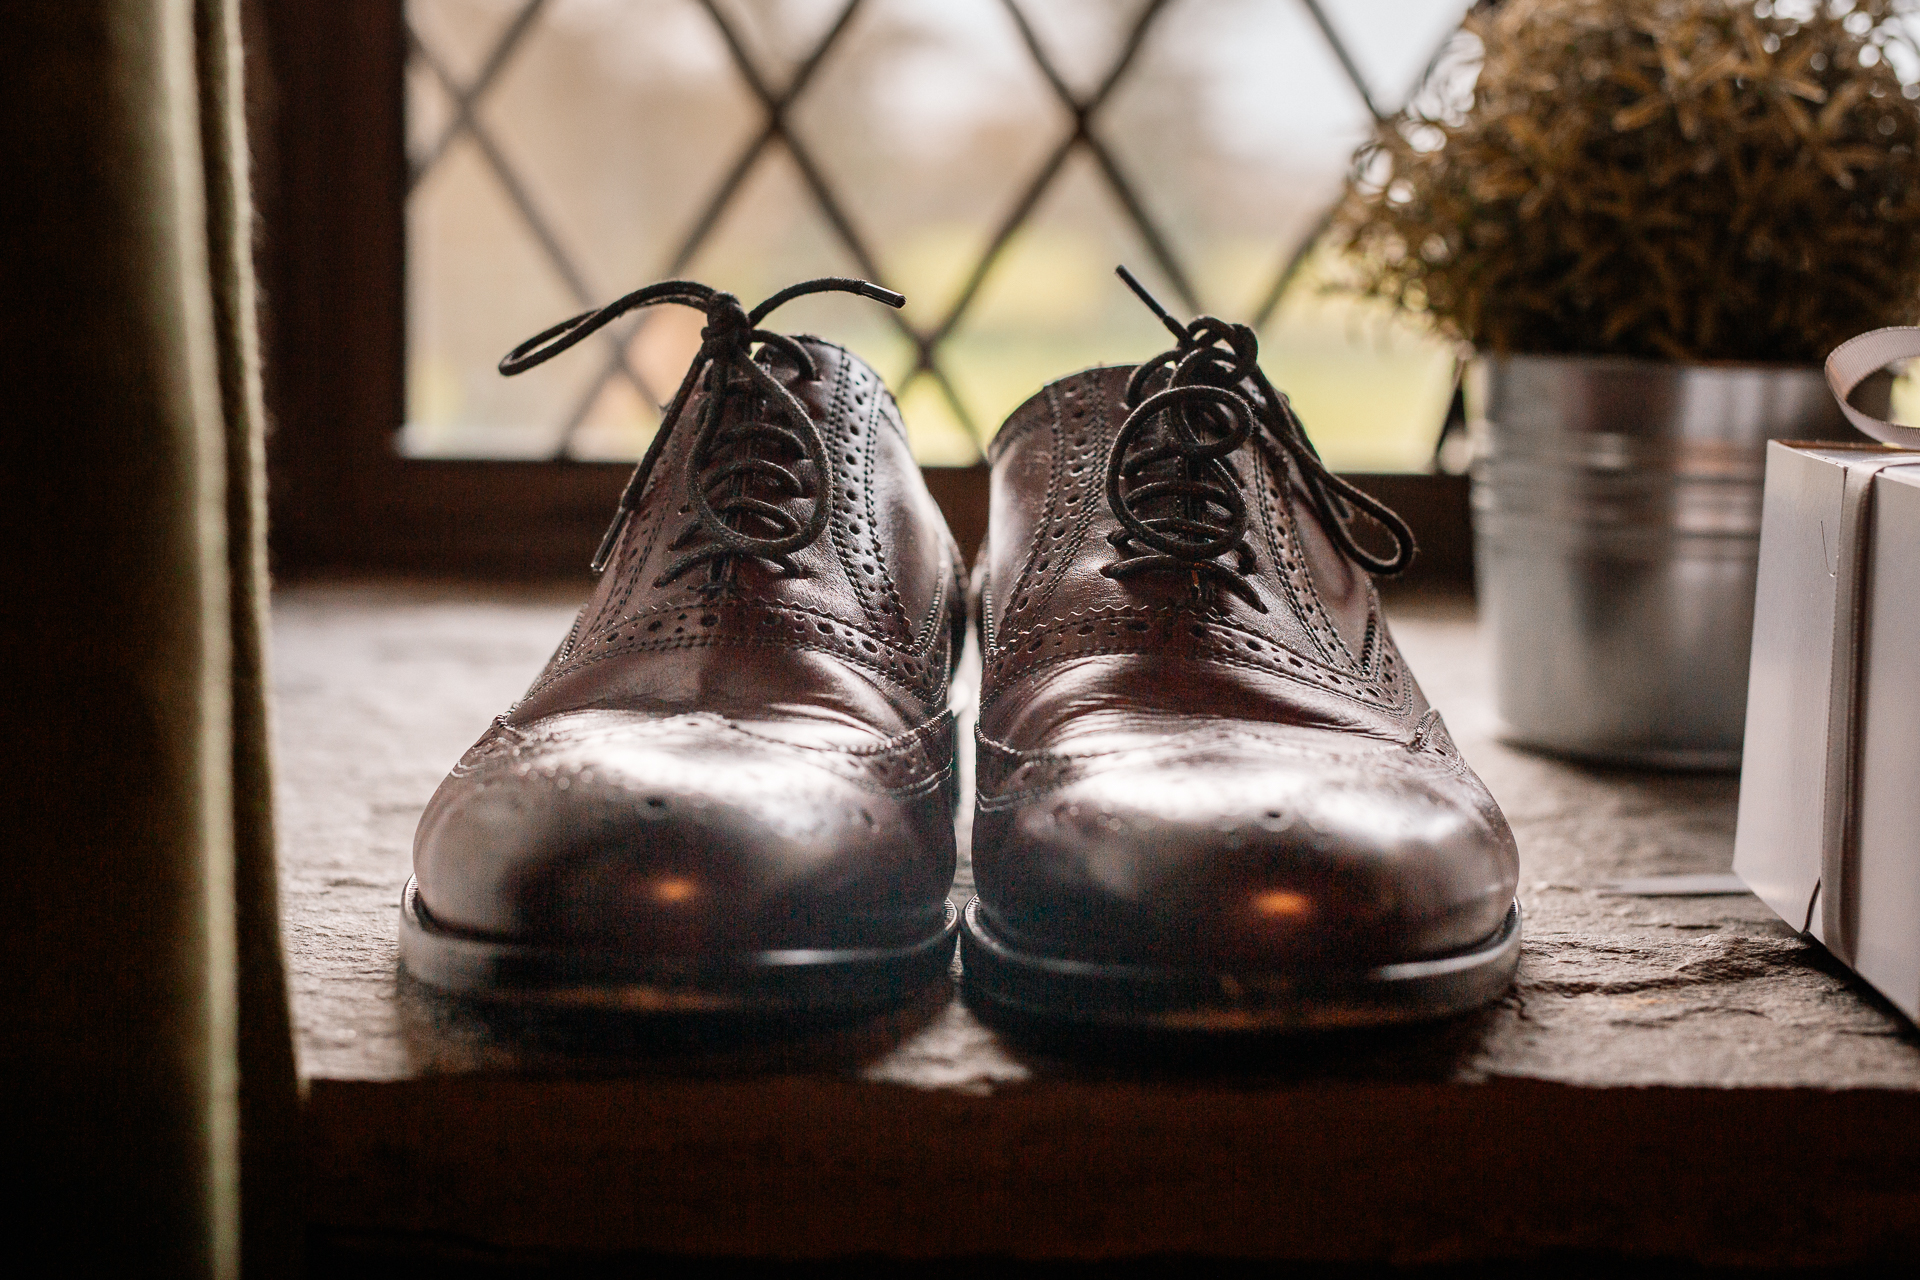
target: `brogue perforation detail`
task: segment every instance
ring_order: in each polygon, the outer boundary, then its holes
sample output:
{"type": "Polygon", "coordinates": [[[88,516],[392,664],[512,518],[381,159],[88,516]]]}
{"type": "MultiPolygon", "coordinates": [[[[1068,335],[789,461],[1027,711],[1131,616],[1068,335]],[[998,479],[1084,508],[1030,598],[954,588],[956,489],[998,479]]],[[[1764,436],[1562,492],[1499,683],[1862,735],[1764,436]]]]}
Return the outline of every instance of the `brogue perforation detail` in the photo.
{"type": "Polygon", "coordinates": [[[983,552],[977,578],[977,584],[971,596],[976,610],[982,656],[990,658],[997,650],[997,632],[996,617],[992,603],[992,577],[986,566],[987,557],[983,552]]]}
{"type": "MultiPolygon", "coordinates": [[[[1035,415],[1049,430],[1049,485],[1043,520],[1036,526],[1033,544],[1027,551],[1008,604],[1006,622],[1019,635],[1024,621],[1046,616],[1072,563],[1082,552],[1098,512],[1097,492],[1098,462],[1111,442],[1111,425],[1099,379],[1091,372],[1045,389],[1045,415],[1035,415]]],[[[989,653],[997,646],[993,631],[983,630],[983,641],[989,653]]]]}
{"type": "MultiPolygon", "coordinates": [[[[671,455],[649,476],[607,573],[617,573],[617,587],[607,595],[605,604],[585,634],[589,636],[599,634],[608,624],[609,619],[617,620],[627,613],[637,592],[644,588],[646,566],[654,561],[656,548],[669,522],[669,509],[673,504],[670,477],[678,473],[671,455]]],[[[700,397],[691,397],[683,413],[698,412],[700,397]]],[[[672,424],[663,422],[659,430],[668,430],[672,424]]]]}
{"type": "Polygon", "coordinates": [[[1036,541],[1037,565],[1050,575],[1039,592],[1033,612],[1037,615],[1052,605],[1068,566],[1084,547],[1098,508],[1095,479],[1100,473],[1099,463],[1111,441],[1110,421],[1098,378],[1089,377],[1066,385],[1053,407],[1054,453],[1067,459],[1064,492],[1036,541]]]}
{"type": "Polygon", "coordinates": [[[1290,402],[1260,368],[1254,332],[1210,317],[1179,322],[1124,270],[1121,275],[1175,338],[1174,348],[1139,365],[1097,375],[1111,433],[1091,532],[1052,593],[1035,580],[1056,525],[1072,441],[1058,412],[1089,375],[1072,375],[1026,403],[993,453],[993,591],[982,622],[999,624],[982,670],[972,850],[976,901],[964,917],[967,977],[987,1006],[1074,1025],[1252,1029],[1339,1026],[1469,1008],[1492,997],[1513,970],[1517,847],[1491,796],[1460,758],[1397,653],[1369,575],[1400,572],[1414,554],[1412,531],[1394,511],[1327,469],[1290,402]],[[1440,992],[1394,985],[1405,962],[1444,957],[1473,965],[1440,992]],[[1245,998],[1265,981],[1271,1007],[1245,998]]]}
{"type": "Polygon", "coordinates": [[[1046,410],[1052,403],[1051,397],[1059,389],[1083,384],[1097,386],[1101,375],[1115,366],[1095,366],[1048,385],[1021,405],[994,436],[987,446],[986,455],[989,465],[996,463],[1004,452],[1040,425],[1052,421],[1046,410]]]}
{"type": "Polygon", "coordinates": [[[1038,751],[1022,752],[987,737],[976,725],[973,732],[976,749],[975,787],[977,797],[1004,797],[1010,794],[1031,795],[1047,789],[1068,777],[1076,762],[1073,756],[1038,751]]]}
{"type": "Polygon", "coordinates": [[[831,423],[829,453],[839,478],[836,487],[839,509],[834,514],[831,537],[840,564],[864,613],[881,635],[897,633],[910,644],[914,638],[906,634],[909,625],[877,537],[877,514],[872,477],[876,429],[881,416],[877,384],[870,387],[867,375],[853,370],[850,360],[839,360],[840,374],[826,421],[831,423]]]}
{"type": "Polygon", "coordinates": [[[569,673],[616,655],[690,648],[713,643],[784,644],[832,654],[867,669],[919,698],[944,699],[950,668],[950,638],[939,622],[955,604],[951,586],[942,575],[924,617],[908,620],[878,541],[878,524],[872,476],[876,431],[897,428],[886,413],[891,398],[876,378],[859,371],[842,347],[807,336],[804,341],[840,356],[822,423],[836,471],[838,506],[829,525],[837,557],[864,615],[865,626],[760,592],[734,591],[715,599],[693,591],[677,591],[661,600],[659,590],[646,590],[649,564],[673,496],[655,491],[674,470],[672,458],[664,459],[641,497],[612,566],[619,583],[591,626],[576,624],[569,639],[527,696],[569,673]],[[636,595],[653,597],[638,611],[632,608],[636,595]],[[856,418],[851,434],[835,425],[856,418]]]}
{"type": "Polygon", "coordinates": [[[1013,682],[1065,661],[1107,654],[1167,652],[1169,641],[1177,638],[1185,656],[1195,661],[1223,663],[1295,680],[1381,711],[1403,713],[1412,707],[1412,687],[1402,678],[1399,663],[1386,661],[1386,646],[1378,646],[1371,669],[1342,668],[1303,657],[1259,633],[1183,606],[1089,610],[1012,634],[988,657],[983,678],[983,707],[992,705],[1013,682]]]}
{"type": "Polygon", "coordinates": [[[939,585],[934,598],[925,614],[916,625],[912,639],[915,652],[919,651],[931,642],[932,635],[950,600],[957,601],[964,599],[964,593],[958,597],[951,596],[952,586],[950,582],[943,580],[939,585]]]}
{"type": "Polygon", "coordinates": [[[926,703],[945,700],[951,668],[937,635],[925,654],[902,652],[830,616],[796,606],[754,608],[755,626],[721,626],[725,614],[745,612],[739,605],[695,605],[674,615],[674,631],[665,631],[665,618],[656,618],[662,631],[612,629],[596,644],[584,646],[571,660],[542,674],[527,694],[529,699],[560,678],[612,658],[642,652],[661,652],[723,645],[812,651],[828,654],[865,669],[926,703]]]}
{"type": "Polygon", "coordinates": [[[948,699],[955,639],[950,539],[877,374],[842,347],[761,327],[766,315],[801,295],[838,291],[899,307],[905,299],[870,282],[831,277],[793,284],[753,308],[696,281],[662,281],[551,327],[509,352],[500,369],[509,376],[559,354],[629,310],[672,303],[705,313],[700,345],[589,562],[599,581],[535,683],[456,765],[421,814],[401,932],[404,963],[423,980],[455,992],[577,1009],[582,999],[631,1011],[640,991],[647,1011],[870,1012],[944,980],[955,927],[950,902],[958,780],[948,699]],[[515,956],[510,970],[475,970],[474,947],[515,956]]]}
{"type": "Polygon", "coordinates": [[[1249,746],[1263,755],[1363,767],[1398,779],[1462,776],[1467,770],[1436,711],[1422,718],[1425,736],[1419,745],[1387,738],[1369,738],[1367,748],[1348,752],[1326,751],[1286,741],[1283,726],[1264,732],[1257,726],[1240,723],[1181,729],[1152,745],[1138,744],[1099,751],[1020,751],[987,737],[976,728],[976,798],[982,811],[992,812],[1023,803],[1108,768],[1148,765],[1162,767],[1221,746],[1249,746]]]}
{"type": "Polygon", "coordinates": [[[922,794],[953,779],[952,714],[945,712],[915,729],[886,740],[864,745],[797,742],[747,729],[721,717],[697,714],[663,717],[651,721],[553,726],[534,736],[499,723],[454,766],[453,775],[467,777],[492,769],[517,778],[591,777],[591,767],[570,766],[552,758],[571,749],[605,739],[633,742],[636,738],[668,738],[697,731],[751,740],[764,748],[795,756],[871,792],[907,797],[922,794]]]}
{"type": "MultiPolygon", "coordinates": [[[[983,577],[980,623],[989,684],[1003,684],[1063,658],[1164,649],[1168,639],[1196,661],[1227,661],[1293,679],[1385,711],[1409,706],[1411,693],[1380,638],[1377,597],[1370,584],[1368,628],[1357,655],[1339,631],[1321,597],[1299,540],[1289,461],[1265,447],[1249,451],[1250,471],[1243,484],[1278,572],[1267,579],[1278,589],[1309,646],[1293,644],[1244,619],[1212,584],[1200,584],[1195,595],[1177,604],[1084,611],[1049,617],[1072,564],[1088,556],[1087,540],[1099,513],[1092,463],[1112,444],[1112,406],[1098,370],[1090,370],[1045,388],[1015,416],[1027,448],[1047,447],[1046,495],[1013,589],[995,606],[994,592],[983,577]],[[1032,433],[1045,429],[1044,443],[1032,433]]],[[[1008,448],[1004,431],[994,452],[1008,448]]]]}
{"type": "Polygon", "coordinates": [[[1343,656],[1351,666],[1359,666],[1324,606],[1299,540],[1297,516],[1293,505],[1291,464],[1283,457],[1277,458],[1264,448],[1253,452],[1256,461],[1253,485],[1258,508],[1268,536],[1269,551],[1280,571],[1278,578],[1294,614],[1329,663],[1337,663],[1343,656]]]}

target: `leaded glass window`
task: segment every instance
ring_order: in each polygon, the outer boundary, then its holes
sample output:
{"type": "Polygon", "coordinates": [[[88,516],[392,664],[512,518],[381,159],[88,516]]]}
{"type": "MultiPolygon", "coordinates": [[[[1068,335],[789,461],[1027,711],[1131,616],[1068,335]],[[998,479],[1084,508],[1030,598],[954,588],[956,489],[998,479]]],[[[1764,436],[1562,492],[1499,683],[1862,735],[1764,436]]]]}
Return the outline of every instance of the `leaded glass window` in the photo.
{"type": "Polygon", "coordinates": [[[923,463],[969,464],[1008,412],[1046,381],[1094,363],[1126,363],[1163,348],[1166,335],[1111,275],[1125,261],[1175,308],[1255,323],[1269,372],[1294,398],[1330,463],[1346,470],[1419,470],[1428,458],[1453,385],[1452,351],[1374,305],[1327,293],[1311,244],[1375,113],[1397,108],[1466,10],[1465,0],[409,0],[408,415],[400,446],[412,457],[637,458],[697,341],[698,315],[662,307],[579,354],[509,382],[493,372],[499,355],[533,331],[659,277],[696,277],[753,301],[798,277],[862,274],[908,295],[902,314],[830,296],[783,309],[782,328],[827,333],[869,358],[893,386],[923,463]]]}

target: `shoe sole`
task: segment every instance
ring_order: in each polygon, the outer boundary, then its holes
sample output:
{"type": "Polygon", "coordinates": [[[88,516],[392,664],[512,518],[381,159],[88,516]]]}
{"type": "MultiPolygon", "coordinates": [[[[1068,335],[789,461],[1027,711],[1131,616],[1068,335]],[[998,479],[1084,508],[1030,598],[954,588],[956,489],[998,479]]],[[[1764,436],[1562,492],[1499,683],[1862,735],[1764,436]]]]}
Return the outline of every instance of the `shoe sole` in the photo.
{"type": "Polygon", "coordinates": [[[963,913],[960,950],[965,998],[985,1015],[1008,1014],[1015,1022],[1146,1031],[1255,1033],[1372,1027],[1436,1020],[1471,1011],[1500,998],[1511,985],[1521,950],[1521,912],[1516,898],[1495,934],[1471,948],[1443,957],[1392,964],[1364,970],[1321,970],[1285,973],[1196,971],[1085,962],[1021,953],[983,929],[975,897],[963,913]]]}
{"type": "Polygon", "coordinates": [[[416,880],[410,877],[402,896],[399,947],[402,966],[411,977],[444,993],[481,1002],[663,1016],[809,1017],[886,1010],[909,1002],[917,992],[948,976],[958,929],[957,911],[949,899],[941,932],[909,947],[894,949],[811,949],[773,950],[696,959],[631,956],[623,953],[486,940],[448,929],[433,921],[420,902],[416,880]]]}

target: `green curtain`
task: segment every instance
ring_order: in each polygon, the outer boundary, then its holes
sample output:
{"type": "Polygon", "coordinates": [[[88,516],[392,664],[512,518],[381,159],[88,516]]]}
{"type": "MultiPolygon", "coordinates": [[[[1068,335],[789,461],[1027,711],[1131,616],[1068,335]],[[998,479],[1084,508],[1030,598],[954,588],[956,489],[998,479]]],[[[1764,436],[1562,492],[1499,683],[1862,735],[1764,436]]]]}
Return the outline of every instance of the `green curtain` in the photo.
{"type": "Polygon", "coordinates": [[[0,784],[5,813],[0,1041],[10,1182],[24,1188],[12,1252],[84,1271],[104,1263],[147,1275],[282,1275],[298,1266],[297,1098],[275,895],[263,636],[265,598],[262,439],[236,0],[42,0],[9,9],[9,69],[0,79],[0,159],[9,193],[0,206],[0,675],[6,734],[0,784]]]}

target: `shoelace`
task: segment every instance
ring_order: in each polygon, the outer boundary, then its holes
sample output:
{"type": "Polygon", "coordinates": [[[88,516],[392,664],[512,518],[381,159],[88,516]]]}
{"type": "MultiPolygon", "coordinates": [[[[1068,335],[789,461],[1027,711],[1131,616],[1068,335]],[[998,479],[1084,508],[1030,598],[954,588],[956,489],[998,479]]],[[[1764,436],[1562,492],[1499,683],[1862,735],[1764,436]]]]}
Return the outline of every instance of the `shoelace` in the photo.
{"type": "Polygon", "coordinates": [[[683,553],[660,574],[654,585],[664,587],[703,563],[711,570],[701,590],[718,591],[728,579],[730,566],[740,558],[760,559],[788,577],[800,573],[791,556],[814,541],[825,527],[833,506],[833,472],[824,438],[803,404],[752,354],[755,343],[792,362],[802,380],[817,380],[819,371],[805,349],[791,337],[756,327],[776,308],[800,296],[830,291],[851,293],[898,308],[905,304],[903,296],[860,279],[827,277],[791,285],[747,311],[735,296],[692,281],[665,281],[636,290],[602,308],[570,318],[517,345],[497,365],[502,376],[514,376],[553,358],[627,312],[667,302],[700,310],[707,316],[701,345],[662,420],[662,426],[623,492],[617,512],[591,563],[593,572],[602,572],[661,452],[702,374],[708,373],[708,389],[689,456],[696,478],[689,486],[692,521],[668,546],[683,553]],[[793,497],[812,497],[812,509],[805,524],[779,502],[793,497]],[[810,462],[817,492],[810,494],[797,469],[800,462],[810,462]],[[726,409],[744,396],[740,412],[728,423],[726,409]]]}
{"type": "Polygon", "coordinates": [[[1107,503],[1122,527],[1108,538],[1122,552],[1145,550],[1102,568],[1103,575],[1117,579],[1161,570],[1189,573],[1195,582],[1214,581],[1262,613],[1267,611],[1247,580],[1256,558],[1245,537],[1250,519],[1232,457],[1260,423],[1296,462],[1302,484],[1331,539],[1345,556],[1372,573],[1390,577],[1409,566],[1417,548],[1410,528],[1391,508],[1332,473],[1321,460],[1291,404],[1258,367],[1258,340],[1251,328],[1205,315],[1185,326],[1173,318],[1124,266],[1117,274],[1177,338],[1177,346],[1139,365],[1129,380],[1123,402],[1129,411],[1112,444],[1105,475],[1107,503]],[[1349,527],[1355,507],[1380,526],[1394,545],[1393,555],[1381,557],[1361,546],[1349,527]],[[1176,459],[1178,465],[1142,479],[1147,470],[1176,459]],[[1258,395],[1252,400],[1240,389],[1250,381],[1258,395]],[[1230,552],[1236,559],[1231,567],[1219,561],[1230,552]]]}

